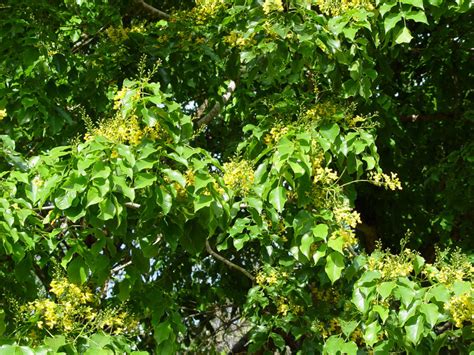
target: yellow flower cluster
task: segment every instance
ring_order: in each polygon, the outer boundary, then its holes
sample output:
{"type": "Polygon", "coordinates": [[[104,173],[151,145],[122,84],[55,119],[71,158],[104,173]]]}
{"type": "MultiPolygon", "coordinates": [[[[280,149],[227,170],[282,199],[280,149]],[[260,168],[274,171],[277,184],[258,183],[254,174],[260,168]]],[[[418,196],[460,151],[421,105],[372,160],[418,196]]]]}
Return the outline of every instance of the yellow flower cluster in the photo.
{"type": "Polygon", "coordinates": [[[348,226],[352,228],[356,228],[357,224],[362,223],[361,221],[360,214],[356,211],[347,206],[341,206],[343,207],[338,207],[333,210],[334,218],[335,216],[336,221],[344,226],[348,226]]]}
{"type": "Polygon", "coordinates": [[[397,175],[397,174],[392,172],[390,176],[381,172],[370,172],[368,177],[370,181],[374,184],[378,186],[382,186],[387,189],[394,190],[398,190],[396,189],[402,190],[401,182],[400,181],[397,175]]]}
{"type": "Polygon", "coordinates": [[[186,186],[193,185],[195,181],[195,175],[193,170],[192,169],[188,169],[186,172],[185,177],[186,186]]]}
{"type": "Polygon", "coordinates": [[[267,276],[267,274],[262,272],[257,274],[256,279],[256,283],[261,286],[268,285],[272,286],[273,285],[277,283],[278,279],[278,275],[276,271],[272,270],[267,276]]]}
{"type": "Polygon", "coordinates": [[[284,11],[282,0],[265,0],[262,6],[263,6],[263,9],[264,13],[268,15],[271,12],[275,11],[280,12],[284,11]]]}
{"type": "Polygon", "coordinates": [[[313,332],[321,334],[321,335],[325,340],[328,336],[329,338],[330,333],[328,331],[326,326],[323,322],[319,321],[314,321],[312,325],[311,324],[311,329],[313,332]]]}
{"type": "Polygon", "coordinates": [[[92,139],[93,136],[102,136],[113,142],[120,143],[125,143],[133,145],[137,145],[142,141],[144,137],[148,137],[154,140],[158,139],[162,136],[162,132],[158,124],[153,127],[146,126],[143,130],[140,125],[138,117],[136,115],[132,115],[129,117],[124,117],[120,115],[116,115],[111,119],[103,121],[96,127],[95,127],[89,132],[84,137],[86,141],[92,139]]]}
{"type": "Polygon", "coordinates": [[[272,127],[270,131],[264,138],[264,142],[266,145],[270,145],[278,143],[278,142],[282,137],[288,133],[289,129],[288,127],[280,123],[278,123],[273,127],[272,127]]]}
{"type": "Polygon", "coordinates": [[[436,262],[435,264],[426,264],[422,273],[431,280],[434,280],[447,286],[452,286],[457,281],[464,281],[462,280],[471,281],[474,277],[474,267],[470,261],[458,251],[454,251],[451,255],[451,259],[449,263],[447,263],[441,260],[436,262]]]}
{"type": "Polygon", "coordinates": [[[256,42],[253,38],[253,36],[249,37],[244,37],[236,31],[232,31],[230,34],[224,37],[224,42],[229,44],[232,47],[237,47],[241,49],[256,44],[256,42]]]}
{"type": "Polygon", "coordinates": [[[367,121],[367,117],[365,117],[358,115],[352,116],[354,115],[349,115],[346,119],[346,124],[347,122],[348,126],[352,128],[357,126],[360,123],[366,122],[367,121]]]}
{"type": "Polygon", "coordinates": [[[107,28],[106,33],[109,38],[114,44],[118,44],[121,43],[127,39],[128,39],[128,34],[129,30],[122,27],[113,27],[111,26],[107,28]]]}
{"type": "Polygon", "coordinates": [[[129,334],[134,333],[139,325],[137,320],[135,318],[131,317],[129,313],[125,311],[121,311],[116,308],[106,308],[97,318],[97,328],[107,331],[115,335],[125,334],[129,334]]]}
{"type": "Polygon", "coordinates": [[[115,44],[118,44],[123,42],[129,38],[129,33],[142,33],[146,31],[144,24],[142,23],[143,24],[138,24],[134,25],[130,28],[123,28],[122,26],[114,27],[111,26],[106,29],[106,33],[108,38],[115,44]]]}
{"type": "Polygon", "coordinates": [[[364,342],[363,334],[362,330],[358,327],[351,333],[350,338],[353,341],[359,345],[362,345],[364,342]]]}
{"type": "Polygon", "coordinates": [[[398,254],[385,253],[378,251],[374,252],[368,259],[367,266],[369,270],[380,272],[383,279],[396,279],[399,277],[405,277],[410,275],[413,271],[413,262],[417,254],[409,249],[405,249],[402,253],[398,254]]]}
{"type": "Polygon", "coordinates": [[[313,107],[307,110],[303,116],[303,120],[310,122],[317,122],[321,120],[321,119],[325,119],[330,118],[337,114],[342,114],[343,110],[337,105],[333,102],[328,100],[328,101],[319,102],[313,107]]]}
{"type": "Polygon", "coordinates": [[[286,272],[280,272],[274,269],[271,269],[271,270],[267,272],[263,271],[259,272],[256,277],[256,283],[261,286],[271,286],[275,285],[278,281],[285,279],[289,276],[286,272]]]}
{"type": "Polygon", "coordinates": [[[456,281],[461,281],[466,278],[469,278],[468,273],[466,273],[466,270],[453,268],[452,266],[443,266],[438,269],[438,268],[432,265],[427,265],[423,271],[423,272],[428,278],[436,280],[441,283],[447,285],[452,285],[456,281]]]}
{"type": "Polygon", "coordinates": [[[351,9],[356,8],[364,8],[370,11],[374,10],[374,6],[372,0],[315,0],[316,5],[318,5],[320,11],[327,15],[337,16],[351,9]]]}
{"type": "Polygon", "coordinates": [[[323,338],[324,339],[328,338],[331,335],[339,334],[342,332],[339,320],[335,318],[333,318],[326,322],[319,321],[315,321],[312,325],[311,330],[320,334],[323,338]]]}
{"type": "Polygon", "coordinates": [[[50,286],[50,292],[54,294],[57,298],[66,301],[74,302],[80,304],[85,304],[93,301],[93,294],[86,288],[81,289],[81,288],[74,284],[69,282],[66,278],[59,278],[51,281],[50,286]]]}
{"type": "Polygon", "coordinates": [[[7,116],[7,112],[6,109],[0,109],[0,121],[1,121],[7,116]]]}
{"type": "Polygon", "coordinates": [[[287,298],[283,297],[279,297],[276,301],[277,311],[277,313],[283,316],[285,316],[290,312],[294,314],[299,314],[303,313],[303,307],[291,303],[287,298]]]}
{"type": "Polygon", "coordinates": [[[223,164],[224,173],[223,178],[225,185],[230,188],[245,195],[249,192],[254,181],[254,171],[251,162],[243,159],[239,161],[237,159],[223,164]]]}
{"type": "Polygon", "coordinates": [[[95,318],[97,313],[93,311],[91,307],[84,305],[93,302],[93,296],[89,289],[85,288],[79,288],[78,286],[68,282],[66,278],[60,278],[52,281],[50,285],[50,292],[56,296],[56,301],[49,299],[39,299],[29,303],[25,306],[21,306],[20,310],[24,315],[33,316],[36,321],[36,327],[42,329],[45,327],[50,330],[56,329],[62,332],[69,332],[84,321],[89,321],[95,318]]]}
{"type": "Polygon", "coordinates": [[[41,330],[45,329],[50,336],[52,333],[65,334],[71,334],[93,332],[99,329],[110,332],[117,335],[132,332],[136,330],[138,326],[138,322],[127,313],[118,309],[107,309],[104,311],[96,310],[94,306],[94,297],[91,291],[86,287],[81,287],[69,282],[65,277],[55,279],[51,282],[49,291],[54,297],[54,299],[38,299],[23,306],[19,307],[20,315],[20,319],[33,325],[33,330],[41,330]],[[84,329],[87,324],[89,329],[84,329]]]}
{"type": "Polygon", "coordinates": [[[461,328],[463,327],[464,323],[469,323],[472,325],[474,322],[474,307],[473,298],[471,292],[466,292],[460,295],[452,297],[444,306],[444,309],[450,312],[453,318],[456,327],[461,328]]]}
{"type": "Polygon", "coordinates": [[[116,95],[114,97],[114,110],[117,110],[123,105],[125,96],[130,93],[131,94],[131,98],[133,101],[137,101],[141,98],[141,94],[140,90],[131,90],[126,87],[123,87],[122,89],[118,91],[116,95]]]}
{"type": "Polygon", "coordinates": [[[225,0],[196,0],[196,7],[192,11],[196,18],[196,24],[205,24],[208,19],[214,17],[219,11],[225,7],[225,0]]]}
{"type": "Polygon", "coordinates": [[[328,289],[319,289],[315,287],[311,287],[311,292],[313,296],[313,300],[315,303],[319,303],[324,302],[330,304],[335,304],[339,302],[340,298],[340,294],[338,290],[330,288],[328,289]]]}
{"type": "Polygon", "coordinates": [[[32,183],[34,186],[39,187],[43,186],[44,182],[44,180],[38,175],[33,178],[32,183]]]}
{"type": "Polygon", "coordinates": [[[338,176],[336,172],[335,172],[331,169],[326,167],[324,168],[320,166],[315,168],[316,164],[313,160],[313,183],[316,184],[318,183],[323,184],[331,184],[337,180],[338,176]]]}
{"type": "Polygon", "coordinates": [[[332,233],[331,238],[332,239],[342,238],[344,242],[343,247],[346,248],[353,246],[357,244],[357,239],[356,239],[354,231],[350,229],[344,229],[339,229],[332,233]]]}

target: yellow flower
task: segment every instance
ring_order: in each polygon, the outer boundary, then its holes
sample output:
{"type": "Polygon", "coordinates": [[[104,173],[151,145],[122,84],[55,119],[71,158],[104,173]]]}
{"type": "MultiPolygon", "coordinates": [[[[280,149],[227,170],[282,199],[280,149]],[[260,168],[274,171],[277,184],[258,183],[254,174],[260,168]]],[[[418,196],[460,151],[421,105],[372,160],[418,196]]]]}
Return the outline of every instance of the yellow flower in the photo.
{"type": "Polygon", "coordinates": [[[456,327],[461,328],[463,327],[465,322],[472,324],[474,323],[474,305],[472,296],[470,292],[466,292],[458,296],[452,297],[444,306],[445,310],[449,311],[453,318],[456,327]]]}
{"type": "Polygon", "coordinates": [[[40,176],[34,176],[36,177],[32,180],[32,184],[37,187],[39,187],[43,186],[44,182],[44,180],[42,180],[40,176]]]}
{"type": "Polygon", "coordinates": [[[254,171],[250,162],[246,160],[235,160],[223,164],[224,172],[223,178],[225,185],[232,189],[236,190],[236,192],[240,192],[245,195],[249,192],[254,181],[254,171]]]}
{"type": "Polygon", "coordinates": [[[382,186],[391,190],[395,190],[397,189],[402,190],[401,182],[398,177],[397,174],[392,172],[390,176],[381,172],[370,172],[369,175],[369,179],[373,184],[378,186],[382,186]]]}
{"type": "Polygon", "coordinates": [[[0,121],[1,121],[7,116],[7,112],[6,109],[0,109],[0,121]]]}
{"type": "Polygon", "coordinates": [[[273,11],[281,12],[284,10],[282,0],[265,0],[264,4],[263,5],[263,10],[265,14],[268,14],[273,11]]]}

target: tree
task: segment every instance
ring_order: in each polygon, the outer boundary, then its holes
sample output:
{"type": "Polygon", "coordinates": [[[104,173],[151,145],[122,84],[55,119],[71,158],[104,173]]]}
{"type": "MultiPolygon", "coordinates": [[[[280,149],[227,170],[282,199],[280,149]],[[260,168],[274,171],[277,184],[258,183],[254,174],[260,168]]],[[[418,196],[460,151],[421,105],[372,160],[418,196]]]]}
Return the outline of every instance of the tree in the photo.
{"type": "Polygon", "coordinates": [[[421,0],[382,1],[237,0],[163,1],[6,1],[0,7],[1,58],[0,233],[0,318],[1,352],[91,353],[128,352],[262,352],[341,353],[406,351],[411,353],[468,352],[472,327],[472,212],[472,74],[470,67],[472,5],[469,1],[421,0]]]}

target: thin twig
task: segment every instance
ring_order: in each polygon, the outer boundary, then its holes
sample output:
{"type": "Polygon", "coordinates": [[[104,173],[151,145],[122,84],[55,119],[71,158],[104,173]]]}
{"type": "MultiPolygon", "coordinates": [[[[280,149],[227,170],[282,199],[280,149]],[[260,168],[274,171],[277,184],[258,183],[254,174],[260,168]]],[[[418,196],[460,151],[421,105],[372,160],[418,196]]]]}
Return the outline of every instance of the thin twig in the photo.
{"type": "Polygon", "coordinates": [[[125,263],[116,267],[111,270],[111,273],[115,273],[119,271],[132,264],[132,261],[130,260],[125,263]]]}
{"type": "Polygon", "coordinates": [[[209,254],[218,260],[222,262],[231,268],[236,270],[240,272],[250,279],[250,280],[254,281],[255,279],[248,271],[226,259],[214,251],[211,247],[208,240],[206,240],[206,249],[209,254]]]}

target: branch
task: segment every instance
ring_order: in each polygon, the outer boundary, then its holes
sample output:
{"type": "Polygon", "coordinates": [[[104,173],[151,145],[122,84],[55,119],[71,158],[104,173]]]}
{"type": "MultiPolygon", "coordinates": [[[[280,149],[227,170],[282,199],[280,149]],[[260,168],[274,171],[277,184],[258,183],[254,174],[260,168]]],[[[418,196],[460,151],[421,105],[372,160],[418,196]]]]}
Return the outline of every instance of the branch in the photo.
{"type": "MultiPolygon", "coordinates": [[[[235,81],[231,80],[228,85],[226,93],[222,96],[222,106],[220,102],[217,102],[209,112],[203,117],[198,120],[197,125],[198,128],[204,125],[206,125],[215,117],[219,114],[221,110],[223,105],[224,105],[228,102],[236,88],[236,84],[235,81]]],[[[199,114],[199,110],[198,108],[198,112],[199,114]]]]}
{"type": "Polygon", "coordinates": [[[131,202],[126,202],[124,205],[129,208],[134,209],[138,209],[142,206],[140,204],[131,202]]]}
{"type": "Polygon", "coordinates": [[[209,103],[208,100],[209,99],[205,99],[203,103],[198,107],[196,114],[194,117],[194,119],[199,119],[203,116],[204,112],[207,108],[209,103]]]}
{"type": "Polygon", "coordinates": [[[148,13],[153,16],[156,17],[164,19],[168,19],[171,17],[168,14],[150,5],[143,0],[135,0],[136,4],[140,6],[148,13]]]}
{"type": "Polygon", "coordinates": [[[92,42],[96,37],[97,35],[106,29],[106,26],[102,26],[97,32],[92,35],[87,35],[87,34],[79,41],[74,44],[71,50],[72,53],[76,53],[77,52],[82,48],[86,46],[92,42]]]}
{"type": "Polygon", "coordinates": [[[128,261],[123,264],[117,266],[112,269],[111,271],[112,275],[114,273],[116,273],[121,270],[132,264],[132,261],[130,260],[128,261]]]}
{"type": "Polygon", "coordinates": [[[220,255],[215,252],[211,247],[208,240],[206,240],[206,249],[208,253],[216,259],[222,262],[231,268],[236,270],[240,272],[250,279],[250,280],[254,281],[254,277],[246,270],[239,266],[226,259],[220,255]]]}

